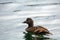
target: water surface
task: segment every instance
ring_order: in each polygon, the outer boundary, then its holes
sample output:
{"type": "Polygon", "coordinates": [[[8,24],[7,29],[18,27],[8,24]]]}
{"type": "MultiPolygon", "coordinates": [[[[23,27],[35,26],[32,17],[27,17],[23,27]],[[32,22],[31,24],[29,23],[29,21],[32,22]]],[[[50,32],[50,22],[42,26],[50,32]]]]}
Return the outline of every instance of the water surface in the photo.
{"type": "Polygon", "coordinates": [[[34,21],[34,25],[37,26],[35,25],[40,25],[45,27],[48,28],[49,31],[53,33],[53,35],[50,35],[49,38],[52,38],[48,40],[60,40],[60,0],[0,0],[0,40],[25,40],[24,37],[23,31],[24,33],[26,26],[27,28],[27,24],[25,24],[21,23],[25,20],[27,20],[25,19],[29,17],[32,18],[34,21]]]}

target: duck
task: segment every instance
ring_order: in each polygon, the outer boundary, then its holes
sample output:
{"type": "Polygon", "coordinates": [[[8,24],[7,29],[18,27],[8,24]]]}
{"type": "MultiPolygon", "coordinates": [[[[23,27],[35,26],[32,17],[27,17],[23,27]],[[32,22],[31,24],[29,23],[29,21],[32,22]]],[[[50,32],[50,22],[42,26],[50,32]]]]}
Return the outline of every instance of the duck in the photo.
{"type": "Polygon", "coordinates": [[[34,22],[31,18],[27,18],[23,23],[29,24],[28,25],[28,26],[25,30],[28,32],[35,34],[43,34],[41,35],[53,34],[51,33],[50,33],[48,29],[42,26],[34,26],[34,22]]]}

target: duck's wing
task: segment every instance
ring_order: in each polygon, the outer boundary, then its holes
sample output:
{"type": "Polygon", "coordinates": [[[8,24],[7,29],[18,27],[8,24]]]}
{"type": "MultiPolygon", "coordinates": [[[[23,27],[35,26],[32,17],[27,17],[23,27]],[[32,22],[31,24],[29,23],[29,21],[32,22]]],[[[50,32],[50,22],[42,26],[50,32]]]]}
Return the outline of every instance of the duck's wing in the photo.
{"type": "Polygon", "coordinates": [[[48,30],[48,29],[41,26],[38,26],[34,32],[38,33],[42,33],[51,34],[48,30]]]}
{"type": "Polygon", "coordinates": [[[39,31],[40,32],[48,31],[49,30],[41,26],[37,26],[35,32],[39,31]]]}

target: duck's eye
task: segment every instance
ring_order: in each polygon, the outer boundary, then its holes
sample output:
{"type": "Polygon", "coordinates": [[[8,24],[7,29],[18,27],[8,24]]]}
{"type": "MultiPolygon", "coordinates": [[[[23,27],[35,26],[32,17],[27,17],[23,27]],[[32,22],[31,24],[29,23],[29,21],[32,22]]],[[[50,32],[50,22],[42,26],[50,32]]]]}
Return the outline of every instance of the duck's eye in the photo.
{"type": "Polygon", "coordinates": [[[26,21],[28,21],[27,19],[26,21]]]}
{"type": "Polygon", "coordinates": [[[29,21],[29,19],[25,20],[28,21],[29,21]]]}
{"type": "Polygon", "coordinates": [[[30,22],[30,21],[31,20],[27,21],[30,22]]]}
{"type": "Polygon", "coordinates": [[[30,23],[30,20],[27,20],[28,23],[30,23]]]}

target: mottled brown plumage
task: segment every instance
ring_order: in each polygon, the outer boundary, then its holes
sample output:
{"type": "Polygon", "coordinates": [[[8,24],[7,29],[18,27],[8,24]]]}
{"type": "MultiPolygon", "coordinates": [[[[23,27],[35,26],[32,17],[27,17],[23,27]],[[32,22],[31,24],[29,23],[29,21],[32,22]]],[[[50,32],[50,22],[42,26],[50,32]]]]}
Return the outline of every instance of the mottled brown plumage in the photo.
{"type": "Polygon", "coordinates": [[[27,18],[26,21],[22,22],[25,23],[29,24],[28,25],[28,27],[26,29],[27,32],[30,32],[36,34],[42,34],[46,35],[47,34],[52,34],[48,31],[49,30],[41,26],[33,26],[33,20],[31,18],[27,18]]]}

